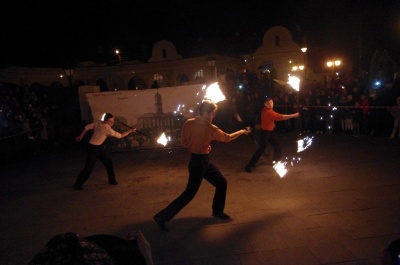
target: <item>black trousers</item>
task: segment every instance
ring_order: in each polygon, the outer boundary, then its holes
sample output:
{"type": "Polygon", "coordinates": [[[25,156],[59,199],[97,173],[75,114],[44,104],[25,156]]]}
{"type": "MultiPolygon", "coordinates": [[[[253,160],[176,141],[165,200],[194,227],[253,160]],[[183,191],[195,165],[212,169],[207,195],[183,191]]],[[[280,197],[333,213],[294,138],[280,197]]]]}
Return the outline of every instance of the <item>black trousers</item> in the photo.
{"type": "Polygon", "coordinates": [[[253,167],[254,167],[264,152],[268,143],[270,143],[273,147],[274,151],[273,156],[273,161],[279,161],[281,160],[281,156],[282,150],[281,145],[275,132],[274,131],[260,130],[259,145],[258,149],[255,151],[249,162],[246,166],[253,167]]]}
{"type": "Polygon", "coordinates": [[[109,182],[116,182],[115,175],[112,160],[103,149],[102,145],[96,145],[88,144],[86,154],[86,161],[85,165],[83,169],[80,173],[75,182],[74,186],[78,187],[82,187],[82,185],[86,182],[90,175],[98,158],[105,167],[107,171],[108,177],[109,182]]]}
{"type": "Polygon", "coordinates": [[[158,213],[158,215],[162,215],[167,222],[169,221],[185,207],[195,196],[200,186],[203,179],[205,179],[215,187],[215,192],[212,205],[213,214],[218,214],[223,213],[225,205],[227,182],[225,178],[216,166],[209,162],[209,155],[191,154],[190,162],[188,166],[189,172],[189,177],[187,186],[184,192],[168,205],[165,209],[158,213]]]}

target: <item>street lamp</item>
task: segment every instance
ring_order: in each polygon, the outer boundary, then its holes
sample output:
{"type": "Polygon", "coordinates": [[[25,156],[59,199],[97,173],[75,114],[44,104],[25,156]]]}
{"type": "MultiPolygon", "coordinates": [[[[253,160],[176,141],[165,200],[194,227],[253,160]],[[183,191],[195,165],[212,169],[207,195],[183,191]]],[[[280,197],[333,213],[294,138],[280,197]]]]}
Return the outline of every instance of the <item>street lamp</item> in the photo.
{"type": "Polygon", "coordinates": [[[74,69],[72,68],[67,68],[63,70],[65,71],[67,78],[68,76],[69,82],[70,87],[72,87],[72,79],[74,71],[74,69]]]}
{"type": "Polygon", "coordinates": [[[328,67],[332,67],[332,73],[334,76],[335,70],[335,66],[338,67],[336,66],[340,66],[341,62],[340,60],[331,60],[333,61],[329,61],[326,63],[328,67]]]}
{"type": "Polygon", "coordinates": [[[213,75],[214,80],[218,79],[217,78],[216,65],[216,58],[214,56],[210,56],[207,58],[207,62],[211,69],[211,71],[213,75]]]}
{"type": "Polygon", "coordinates": [[[119,50],[117,48],[115,51],[116,56],[117,54],[119,64],[122,64],[121,55],[119,50]]]}
{"type": "Polygon", "coordinates": [[[307,63],[307,58],[306,54],[307,50],[307,47],[302,47],[304,48],[301,48],[302,53],[303,51],[303,62],[304,66],[306,69],[307,72],[307,66],[308,68],[307,63]]]}
{"type": "Polygon", "coordinates": [[[305,67],[304,65],[296,65],[292,66],[291,70],[294,71],[302,71],[306,68],[305,67]]]}

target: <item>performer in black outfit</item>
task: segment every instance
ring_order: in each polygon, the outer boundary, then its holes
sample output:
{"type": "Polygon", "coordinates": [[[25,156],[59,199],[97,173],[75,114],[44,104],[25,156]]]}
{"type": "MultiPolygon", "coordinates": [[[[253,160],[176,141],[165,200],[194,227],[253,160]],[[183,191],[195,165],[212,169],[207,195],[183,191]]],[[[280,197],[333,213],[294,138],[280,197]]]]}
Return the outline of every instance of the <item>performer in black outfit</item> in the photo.
{"type": "Polygon", "coordinates": [[[86,160],[85,167],[80,173],[74,184],[74,189],[79,190],[83,189],[83,184],[87,181],[95,165],[96,160],[99,159],[103,164],[106,168],[108,175],[109,185],[116,185],[118,184],[116,180],[112,160],[103,149],[103,144],[106,139],[109,136],[117,138],[123,138],[136,130],[136,128],[130,129],[122,133],[115,131],[111,128],[115,121],[113,115],[110,113],[104,113],[102,120],[96,121],[85,126],[85,127],[79,136],[77,136],[75,140],[78,142],[80,142],[84,136],[89,130],[93,130],[93,134],[91,138],[87,147],[86,160]]]}
{"type": "Polygon", "coordinates": [[[162,231],[168,231],[164,222],[168,222],[184,208],[194,197],[199,189],[203,179],[209,182],[215,187],[215,191],[212,206],[212,213],[213,217],[224,220],[229,220],[230,216],[224,212],[226,192],[227,188],[227,181],[220,171],[213,163],[209,161],[209,154],[211,150],[211,141],[215,140],[221,142],[229,142],[237,138],[241,135],[246,135],[250,133],[250,127],[228,134],[217,127],[212,122],[218,107],[214,102],[205,99],[200,106],[199,111],[199,115],[194,118],[189,119],[184,123],[181,134],[181,139],[182,145],[190,151],[191,155],[188,167],[189,171],[189,178],[185,191],[173,201],[169,205],[154,216],[154,220],[162,231]]]}

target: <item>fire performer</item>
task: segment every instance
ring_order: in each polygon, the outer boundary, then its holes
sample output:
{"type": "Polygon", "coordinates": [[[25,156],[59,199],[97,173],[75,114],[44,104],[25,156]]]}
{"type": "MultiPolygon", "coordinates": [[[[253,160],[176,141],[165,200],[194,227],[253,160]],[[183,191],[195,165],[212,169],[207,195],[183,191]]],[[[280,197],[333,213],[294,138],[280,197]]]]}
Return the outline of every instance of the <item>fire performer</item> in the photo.
{"type": "Polygon", "coordinates": [[[299,113],[289,114],[281,114],[273,110],[274,104],[272,98],[267,98],[264,102],[264,106],[261,112],[261,125],[259,142],[258,149],[254,153],[249,162],[245,167],[245,170],[249,173],[251,173],[253,168],[254,167],[265,150],[268,142],[272,145],[274,149],[273,160],[272,164],[281,160],[281,145],[274,131],[275,127],[275,121],[279,121],[286,120],[299,117],[299,113]]]}
{"type": "Polygon", "coordinates": [[[106,168],[110,185],[116,185],[118,184],[116,180],[112,160],[106,153],[103,149],[103,144],[107,137],[123,138],[136,130],[136,128],[132,128],[122,133],[115,131],[111,128],[115,123],[114,116],[110,113],[105,113],[101,120],[96,121],[85,126],[80,135],[75,138],[76,142],[80,142],[84,136],[89,130],[93,130],[93,134],[88,144],[86,154],[86,161],[85,166],[77,178],[73,186],[75,190],[83,190],[83,185],[89,177],[95,165],[96,160],[99,159],[106,168]]]}
{"type": "Polygon", "coordinates": [[[212,205],[212,213],[213,217],[224,220],[229,220],[230,216],[224,212],[227,185],[227,181],[217,167],[209,161],[209,154],[211,150],[210,144],[212,140],[223,142],[228,142],[237,138],[241,135],[247,135],[250,131],[250,127],[228,134],[220,129],[212,123],[214,117],[217,110],[217,106],[213,101],[204,100],[199,108],[199,115],[186,121],[183,126],[181,136],[182,145],[190,151],[191,155],[188,167],[189,173],[189,178],[186,188],[182,194],[173,201],[164,209],[155,215],[154,218],[159,228],[163,231],[168,231],[164,222],[168,222],[186,206],[195,196],[201,184],[203,178],[215,187],[215,192],[212,205]]]}

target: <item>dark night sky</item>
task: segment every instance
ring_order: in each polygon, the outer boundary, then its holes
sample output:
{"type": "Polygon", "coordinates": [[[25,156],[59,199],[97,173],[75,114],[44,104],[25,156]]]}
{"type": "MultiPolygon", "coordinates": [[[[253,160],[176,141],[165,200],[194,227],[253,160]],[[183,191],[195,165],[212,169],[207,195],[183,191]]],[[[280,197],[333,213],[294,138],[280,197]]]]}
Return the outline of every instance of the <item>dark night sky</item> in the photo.
{"type": "Polygon", "coordinates": [[[61,67],[87,60],[110,60],[116,48],[120,49],[123,57],[132,60],[148,61],[154,42],[163,39],[170,40],[184,58],[212,53],[232,55],[254,52],[261,43],[265,31],[273,25],[283,25],[294,33],[298,24],[306,36],[310,59],[319,60],[329,56],[340,56],[353,60],[359,56],[358,47],[362,47],[362,56],[369,60],[371,53],[376,49],[388,49],[396,57],[400,48],[400,1],[396,0],[369,1],[353,0],[330,0],[268,1],[216,1],[150,1],[82,1],[54,1],[46,3],[42,1],[7,1],[0,3],[2,14],[0,18],[1,26],[0,66],[61,67]],[[101,56],[97,53],[101,45],[103,52],[101,56]]]}

